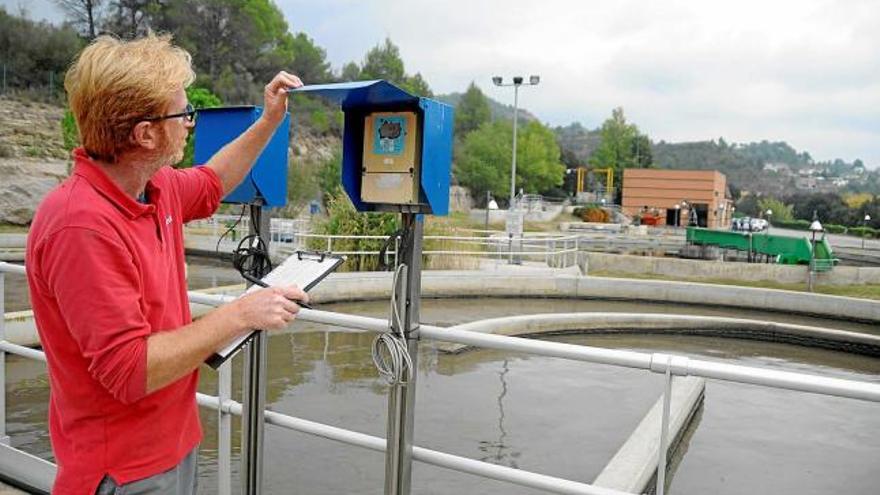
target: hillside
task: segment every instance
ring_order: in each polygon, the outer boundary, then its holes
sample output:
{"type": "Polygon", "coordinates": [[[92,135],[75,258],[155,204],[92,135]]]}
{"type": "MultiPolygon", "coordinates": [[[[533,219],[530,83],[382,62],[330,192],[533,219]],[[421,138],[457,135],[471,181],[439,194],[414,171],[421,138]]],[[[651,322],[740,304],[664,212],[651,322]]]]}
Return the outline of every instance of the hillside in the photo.
{"type": "MultiPolygon", "coordinates": [[[[64,147],[60,122],[64,112],[62,106],[4,97],[0,97],[0,190],[0,223],[25,225],[30,222],[38,204],[49,191],[68,176],[69,156],[64,147]]],[[[315,133],[303,125],[299,125],[292,129],[291,152],[291,178],[295,180],[312,175],[320,163],[332,157],[340,142],[339,138],[332,135],[315,133]]],[[[319,193],[313,181],[304,179],[293,192],[302,197],[291,198],[304,202],[312,199],[319,193]]]]}
{"type": "MultiPolygon", "coordinates": [[[[785,142],[764,141],[748,143],[728,143],[722,138],[715,140],[675,143],[662,141],[651,143],[654,167],[674,169],[716,169],[725,174],[733,189],[782,197],[797,191],[806,192],[840,192],[844,190],[878,193],[878,171],[867,173],[859,160],[849,163],[839,160],[827,162],[815,162],[807,151],[798,151],[785,142]]],[[[589,130],[577,122],[567,126],[554,128],[563,156],[574,156],[577,163],[587,163],[601,141],[600,129],[589,130]]]]}
{"type": "Polygon", "coordinates": [[[0,178],[0,223],[25,224],[30,222],[37,204],[47,192],[67,176],[67,154],[63,147],[60,122],[63,112],[60,107],[41,103],[18,101],[0,97],[0,178]]]}

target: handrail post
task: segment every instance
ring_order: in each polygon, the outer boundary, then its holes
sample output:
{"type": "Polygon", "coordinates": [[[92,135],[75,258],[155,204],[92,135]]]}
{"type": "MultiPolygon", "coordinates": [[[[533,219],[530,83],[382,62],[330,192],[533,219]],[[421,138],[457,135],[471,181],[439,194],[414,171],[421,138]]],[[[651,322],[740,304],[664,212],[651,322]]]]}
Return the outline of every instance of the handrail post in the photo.
{"type": "Polygon", "coordinates": [[[218,410],[218,451],[217,455],[218,473],[218,495],[231,495],[231,486],[232,416],[224,406],[225,402],[231,399],[231,389],[232,375],[231,360],[221,365],[218,371],[218,395],[220,406],[218,410]]]}
{"type": "MultiPolygon", "coordinates": [[[[409,495],[411,491],[412,457],[416,384],[418,365],[421,273],[423,229],[424,223],[414,213],[403,213],[402,224],[412,232],[401,246],[402,251],[401,262],[406,265],[405,277],[395,289],[403,298],[398,301],[403,319],[403,329],[393,328],[398,332],[402,330],[407,342],[407,347],[412,363],[407,384],[392,384],[388,397],[388,416],[386,458],[385,495],[409,495]]],[[[392,325],[397,326],[397,322],[392,317],[392,325]]]]}
{"type": "MultiPolygon", "coordinates": [[[[6,352],[0,348],[0,444],[10,445],[9,437],[6,432],[6,352]]],[[[0,341],[6,341],[5,326],[5,273],[0,270],[0,341]]]]}
{"type": "Polygon", "coordinates": [[[671,395],[672,391],[671,356],[667,356],[666,362],[665,379],[665,388],[663,398],[663,405],[660,435],[660,441],[658,457],[658,462],[655,491],[656,495],[664,495],[665,491],[665,482],[667,462],[668,436],[671,395]]]}

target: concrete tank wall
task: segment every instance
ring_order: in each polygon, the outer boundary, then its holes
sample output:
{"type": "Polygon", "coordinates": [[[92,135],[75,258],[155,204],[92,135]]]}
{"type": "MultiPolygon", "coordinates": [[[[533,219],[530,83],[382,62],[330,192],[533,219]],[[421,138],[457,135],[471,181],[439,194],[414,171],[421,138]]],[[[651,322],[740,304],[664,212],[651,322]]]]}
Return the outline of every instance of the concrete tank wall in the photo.
{"type": "MultiPolygon", "coordinates": [[[[580,252],[578,260],[582,273],[599,272],[612,272],[622,274],[645,275],[655,275],[698,280],[703,279],[724,279],[753,282],[766,281],[782,283],[798,284],[807,282],[807,267],[803,265],[787,265],[693,260],[659,257],[649,257],[588,252],[580,252]]],[[[880,268],[872,267],[859,267],[839,266],[828,272],[817,273],[815,281],[819,285],[849,285],[880,284],[880,268]]]]}

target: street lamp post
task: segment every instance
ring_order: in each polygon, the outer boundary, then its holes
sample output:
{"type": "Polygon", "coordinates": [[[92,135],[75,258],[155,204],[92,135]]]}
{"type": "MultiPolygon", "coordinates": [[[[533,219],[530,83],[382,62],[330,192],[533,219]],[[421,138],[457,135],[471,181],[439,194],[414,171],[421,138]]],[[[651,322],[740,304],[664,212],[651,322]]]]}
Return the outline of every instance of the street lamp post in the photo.
{"type": "Polygon", "coordinates": [[[867,234],[867,225],[870,220],[871,220],[871,216],[867,213],[864,217],[863,225],[864,229],[863,228],[862,243],[862,249],[864,252],[865,248],[865,238],[867,234]]]}
{"type": "Polygon", "coordinates": [[[679,226],[679,218],[681,205],[677,203],[677,204],[674,205],[675,213],[675,218],[674,225],[677,229],[679,226]]]}
{"type": "Polygon", "coordinates": [[[773,212],[771,209],[767,209],[765,213],[766,213],[767,221],[766,234],[769,234],[769,232],[771,224],[771,220],[773,212]]]}
{"type": "Polygon", "coordinates": [[[811,232],[811,248],[809,269],[808,276],[808,291],[813,293],[814,285],[815,263],[816,239],[816,234],[823,231],[824,229],[818,219],[816,211],[814,211],[812,223],[810,224],[809,229],[811,232]]]}
{"type": "Polygon", "coordinates": [[[521,85],[537,85],[540,81],[539,75],[531,75],[528,82],[524,84],[523,77],[519,76],[512,77],[512,83],[505,84],[502,77],[498,76],[493,77],[492,80],[496,86],[503,87],[513,86],[515,95],[514,102],[513,132],[512,155],[512,164],[510,198],[510,210],[514,209],[516,190],[515,178],[517,161],[517,146],[518,100],[518,90],[521,85]]]}

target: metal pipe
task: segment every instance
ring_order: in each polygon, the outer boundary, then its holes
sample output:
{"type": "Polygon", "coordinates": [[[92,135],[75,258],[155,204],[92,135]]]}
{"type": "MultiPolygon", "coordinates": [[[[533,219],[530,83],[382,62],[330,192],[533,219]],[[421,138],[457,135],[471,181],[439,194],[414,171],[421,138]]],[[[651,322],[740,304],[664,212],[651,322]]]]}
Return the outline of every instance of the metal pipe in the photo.
{"type": "MultiPolygon", "coordinates": [[[[556,493],[586,495],[631,495],[624,492],[592,486],[587,484],[493,464],[413,446],[413,459],[424,463],[457,471],[556,493]]],[[[294,417],[271,411],[265,411],[265,423],[345,444],[380,452],[386,452],[386,439],[294,417]]],[[[196,399],[201,406],[212,408],[226,407],[232,414],[241,415],[241,405],[231,400],[221,404],[218,398],[199,393],[196,399]]]]}
{"type": "Polygon", "coordinates": [[[490,334],[423,325],[420,329],[422,336],[441,341],[458,343],[473,346],[505,350],[580,361],[609,364],[641,369],[650,369],[651,363],[651,355],[632,351],[625,351],[568,344],[531,339],[490,334]]]}
{"type": "Polygon", "coordinates": [[[5,341],[0,341],[0,350],[27,358],[39,361],[46,362],[47,360],[44,352],[15,344],[9,342],[4,340],[5,341]]]}
{"type": "Polygon", "coordinates": [[[24,275],[26,274],[26,270],[24,266],[10,263],[2,261],[0,261],[0,272],[10,273],[15,274],[24,275]]]}
{"type": "MultiPolygon", "coordinates": [[[[26,487],[31,493],[50,493],[56,474],[56,466],[51,463],[40,458],[5,444],[0,444],[0,471],[7,477],[26,487]]],[[[6,490],[0,490],[6,494],[6,490]]]]}

